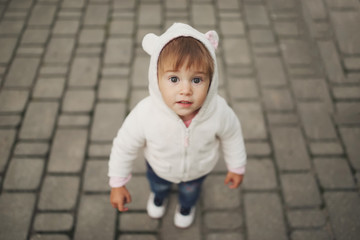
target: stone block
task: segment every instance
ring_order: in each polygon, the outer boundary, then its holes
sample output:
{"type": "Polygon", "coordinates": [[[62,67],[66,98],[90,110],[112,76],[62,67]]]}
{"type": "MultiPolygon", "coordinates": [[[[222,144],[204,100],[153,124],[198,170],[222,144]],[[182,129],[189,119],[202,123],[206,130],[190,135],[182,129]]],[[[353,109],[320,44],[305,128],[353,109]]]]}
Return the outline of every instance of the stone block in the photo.
{"type": "Polygon", "coordinates": [[[194,3],[191,8],[192,12],[191,11],[193,23],[196,27],[203,26],[210,26],[214,27],[216,26],[215,9],[213,5],[211,4],[206,3],[200,4],[194,3]]]}
{"type": "Polygon", "coordinates": [[[261,139],[266,139],[267,137],[264,118],[260,104],[256,102],[237,102],[233,104],[233,108],[239,119],[242,125],[243,135],[246,140],[261,139]]]}
{"type": "Polygon", "coordinates": [[[230,77],[228,80],[228,92],[230,93],[230,97],[235,100],[248,99],[256,99],[260,96],[259,95],[256,83],[254,79],[249,78],[245,78],[235,79],[235,77],[230,77]]]}
{"type": "Polygon", "coordinates": [[[360,149],[357,144],[354,143],[360,143],[360,128],[348,128],[342,127],[344,128],[340,128],[340,133],[345,145],[345,149],[351,164],[353,168],[357,169],[355,170],[360,170],[360,149]]]}
{"type": "Polygon", "coordinates": [[[246,166],[246,171],[244,180],[243,185],[246,190],[263,190],[276,189],[277,187],[277,183],[275,170],[273,162],[271,160],[267,159],[255,160],[257,159],[249,159],[246,166]]]}
{"type": "Polygon", "coordinates": [[[30,139],[45,140],[50,139],[51,135],[52,135],[58,109],[58,103],[54,102],[39,102],[33,101],[29,103],[25,116],[20,133],[20,139],[30,139]]]}
{"type": "Polygon", "coordinates": [[[13,113],[17,112],[19,113],[23,112],[29,95],[29,91],[25,90],[19,90],[3,89],[0,94],[0,101],[1,103],[0,108],[0,112],[4,112],[13,113]]]}
{"type": "Polygon", "coordinates": [[[110,240],[114,239],[115,230],[116,226],[115,225],[116,211],[112,207],[109,201],[109,195],[83,195],[81,199],[76,222],[77,224],[74,235],[74,239],[83,240],[96,240],[101,239],[106,240],[110,240]]]}
{"type": "Polygon", "coordinates": [[[85,154],[85,150],[87,141],[87,129],[58,129],[56,133],[54,138],[49,160],[48,169],[49,172],[68,172],[75,173],[79,172],[82,168],[83,163],[85,154]],[[66,151],[63,150],[66,149],[66,151]]]}
{"type": "Polygon", "coordinates": [[[36,98],[45,98],[50,99],[48,98],[60,99],[62,96],[65,85],[65,79],[63,78],[41,78],[37,80],[35,87],[33,91],[33,97],[36,98]]]}
{"type": "Polygon", "coordinates": [[[245,34],[245,27],[243,22],[239,20],[222,20],[224,21],[220,21],[220,29],[221,33],[225,36],[241,36],[245,34]]]}
{"type": "Polygon", "coordinates": [[[332,228],[334,230],[335,238],[339,240],[352,239],[357,239],[360,234],[360,223],[359,219],[360,213],[360,198],[358,192],[326,192],[324,196],[327,208],[329,212],[332,228]]]}
{"type": "Polygon", "coordinates": [[[145,234],[121,234],[119,238],[119,240],[156,240],[159,239],[155,236],[157,235],[145,234]]]}
{"type": "Polygon", "coordinates": [[[153,219],[152,219],[145,213],[124,213],[120,215],[119,224],[119,229],[121,232],[132,231],[141,232],[145,232],[156,231],[159,226],[159,220],[153,219]]]}
{"type": "Polygon", "coordinates": [[[133,20],[122,19],[120,20],[113,20],[110,24],[110,35],[129,35],[131,36],[134,32],[134,27],[135,25],[133,20]]]}
{"type": "Polygon", "coordinates": [[[58,126],[65,127],[86,127],[90,125],[90,120],[91,120],[89,115],[77,115],[79,114],[73,115],[69,115],[63,114],[59,116],[58,126]]]}
{"type": "Polygon", "coordinates": [[[87,6],[84,18],[84,25],[87,26],[94,26],[92,25],[99,26],[105,26],[106,23],[107,25],[109,10],[109,6],[104,4],[95,4],[91,3],[87,5],[87,6]]]}
{"type": "Polygon", "coordinates": [[[21,122],[22,118],[20,115],[0,115],[0,126],[2,127],[11,128],[15,128],[19,126],[21,122]]]}
{"type": "Polygon", "coordinates": [[[304,139],[298,127],[288,127],[273,127],[271,130],[271,134],[274,147],[275,155],[278,166],[280,170],[306,170],[310,169],[310,160],[305,143],[304,139]]]}
{"type": "Polygon", "coordinates": [[[50,27],[54,19],[56,11],[56,6],[54,5],[45,5],[37,4],[32,10],[31,16],[30,17],[28,21],[28,25],[33,26],[31,25],[38,26],[43,26],[50,27]]]}
{"type": "Polygon", "coordinates": [[[5,64],[7,64],[9,61],[13,53],[14,49],[16,45],[16,38],[10,37],[1,37],[0,40],[0,63],[5,64]]]}
{"type": "Polygon", "coordinates": [[[243,235],[244,234],[239,233],[239,231],[233,231],[235,232],[226,233],[228,232],[222,233],[224,232],[215,233],[211,233],[207,235],[206,240],[216,240],[220,239],[225,240],[243,240],[245,239],[243,235]]]}
{"type": "Polygon", "coordinates": [[[0,239],[27,239],[28,232],[31,225],[31,220],[35,205],[35,194],[31,193],[2,193],[0,197],[0,222],[1,220],[0,228],[0,239]]]}
{"type": "Polygon", "coordinates": [[[102,79],[100,82],[98,93],[98,99],[101,100],[120,100],[124,101],[128,98],[129,92],[129,84],[127,80],[123,79],[102,79]]]}
{"type": "Polygon", "coordinates": [[[251,63],[251,58],[249,50],[249,46],[246,40],[247,39],[239,38],[225,38],[223,42],[223,48],[225,60],[226,65],[237,65],[235,66],[244,65],[250,65],[251,63]]]}
{"type": "Polygon", "coordinates": [[[14,155],[17,156],[36,156],[45,157],[47,154],[49,149],[49,145],[48,143],[34,142],[29,142],[31,143],[25,142],[18,142],[16,145],[14,152],[14,155]]]}
{"type": "Polygon", "coordinates": [[[92,145],[91,143],[88,152],[88,154],[90,158],[104,158],[108,159],[111,151],[112,145],[111,143],[104,144],[100,144],[94,143],[92,145]]]}
{"type": "Polygon", "coordinates": [[[43,183],[40,195],[38,206],[40,210],[74,210],[76,205],[79,187],[80,181],[79,177],[67,176],[46,176],[43,183]]]}
{"type": "Polygon", "coordinates": [[[14,61],[11,66],[7,77],[5,81],[5,86],[10,87],[23,87],[30,88],[32,85],[34,81],[36,73],[37,70],[40,62],[40,59],[31,57],[32,58],[23,58],[17,57],[14,61]]]}
{"type": "Polygon", "coordinates": [[[225,211],[219,212],[207,212],[204,216],[204,221],[205,225],[208,229],[215,230],[232,230],[237,229],[241,227],[243,223],[242,217],[240,213],[240,210],[236,211],[226,212],[225,211]]]}
{"type": "Polygon", "coordinates": [[[296,37],[300,36],[303,32],[303,31],[297,22],[287,22],[277,21],[279,22],[274,22],[274,26],[275,32],[278,36],[283,37],[296,37]]]}
{"type": "Polygon", "coordinates": [[[85,113],[93,111],[93,107],[95,99],[95,91],[91,89],[92,90],[86,90],[68,89],[65,94],[64,101],[63,99],[62,111],[65,112],[80,112],[85,113]]]}
{"type": "Polygon", "coordinates": [[[245,211],[247,230],[247,239],[252,240],[258,239],[267,240],[271,240],[275,239],[280,240],[287,240],[286,229],[283,214],[283,208],[281,204],[281,201],[278,195],[274,193],[246,193],[244,201],[245,207],[245,211]]]}
{"type": "Polygon", "coordinates": [[[324,229],[325,230],[297,230],[293,232],[292,231],[291,238],[293,240],[304,240],[302,239],[311,240],[328,240],[332,239],[329,233],[329,231],[324,229]]]}
{"type": "Polygon", "coordinates": [[[345,78],[340,59],[339,55],[336,49],[335,44],[331,41],[320,41],[318,42],[318,46],[324,64],[325,72],[331,82],[337,83],[341,83],[344,82],[345,78]]]}
{"type": "Polygon", "coordinates": [[[50,231],[69,231],[72,229],[73,225],[73,217],[71,214],[65,213],[41,213],[36,215],[34,222],[34,230],[37,231],[49,232],[50,231]]]}
{"type": "Polygon", "coordinates": [[[326,217],[325,213],[321,210],[317,209],[310,209],[308,210],[297,210],[289,211],[287,212],[287,216],[289,221],[290,227],[295,228],[317,228],[324,227],[326,223],[326,217]]]}
{"type": "Polygon", "coordinates": [[[141,26],[159,26],[161,25],[162,17],[161,11],[162,13],[161,5],[158,3],[147,4],[145,3],[141,3],[139,9],[138,20],[138,24],[141,26]]]}
{"type": "Polygon", "coordinates": [[[150,193],[150,189],[148,181],[146,177],[142,176],[133,176],[131,180],[127,185],[127,187],[132,197],[132,201],[131,203],[126,206],[128,206],[130,210],[145,210],[146,208],[147,201],[150,193]]]}
{"type": "Polygon", "coordinates": [[[264,101],[265,105],[268,111],[289,111],[294,110],[294,104],[292,100],[292,96],[290,95],[290,91],[287,89],[264,89],[262,90],[262,94],[264,101]]]}
{"type": "Polygon", "coordinates": [[[91,131],[91,137],[90,137],[92,141],[112,141],[119,129],[122,124],[122,122],[125,118],[125,111],[126,111],[124,103],[98,103],[95,108],[95,111],[93,123],[91,131]]]}
{"type": "Polygon", "coordinates": [[[40,184],[41,178],[43,173],[44,165],[44,159],[23,159],[13,158],[10,162],[9,168],[8,168],[6,176],[4,180],[4,189],[11,190],[37,190],[40,184]]]}
{"type": "Polygon", "coordinates": [[[270,21],[267,14],[267,10],[266,10],[265,6],[258,4],[255,5],[245,4],[244,8],[245,12],[246,20],[248,25],[252,27],[255,26],[268,26],[270,25],[270,21]]]}
{"type": "Polygon", "coordinates": [[[351,189],[355,188],[355,186],[352,173],[345,159],[340,159],[342,158],[337,159],[331,158],[328,159],[324,158],[317,158],[313,161],[319,178],[321,186],[325,189],[351,189]]]}
{"type": "Polygon", "coordinates": [[[0,129],[0,143],[1,141],[0,150],[0,172],[3,172],[8,160],[9,155],[10,157],[10,152],[12,148],[13,143],[14,143],[16,131],[15,130],[7,129],[0,129]]]}
{"type": "Polygon", "coordinates": [[[350,99],[360,100],[360,87],[354,86],[334,86],[333,88],[333,92],[335,99],[340,100],[352,100],[350,99]]]}
{"type": "Polygon", "coordinates": [[[133,52],[133,43],[131,39],[132,38],[109,38],[106,43],[106,47],[104,61],[105,64],[129,64],[131,60],[133,52]]]}
{"type": "Polygon", "coordinates": [[[148,70],[149,60],[150,60],[148,56],[138,56],[138,54],[135,58],[134,63],[134,67],[132,72],[131,85],[131,86],[138,87],[144,87],[144,88],[148,86],[148,70]]]}
{"type": "Polygon", "coordinates": [[[105,37],[105,31],[102,29],[95,29],[85,28],[80,31],[79,40],[80,45],[93,44],[97,44],[99,45],[104,43],[105,37]]]}
{"type": "Polygon", "coordinates": [[[308,44],[305,41],[296,39],[286,39],[281,40],[281,48],[284,55],[284,57],[288,65],[298,65],[311,64],[311,56],[308,44]]]}
{"type": "Polygon", "coordinates": [[[70,60],[74,47],[75,41],[73,38],[55,38],[53,37],[50,41],[45,56],[45,60],[44,58],[45,63],[62,64],[67,64],[70,60]]]}
{"type": "Polygon", "coordinates": [[[70,240],[70,239],[67,235],[59,234],[34,234],[31,238],[30,240],[70,240]]]}
{"type": "Polygon", "coordinates": [[[24,22],[22,21],[16,20],[18,21],[13,21],[3,20],[0,24],[0,35],[15,35],[15,36],[21,33],[22,27],[23,29],[24,22]]]}
{"type": "Polygon", "coordinates": [[[267,29],[256,29],[250,28],[249,31],[249,35],[251,40],[253,44],[271,44],[275,43],[275,39],[274,34],[271,30],[267,29]]]}
{"type": "Polygon", "coordinates": [[[290,125],[297,126],[299,122],[298,116],[296,114],[292,113],[283,113],[269,112],[271,113],[267,113],[267,118],[270,125],[277,126],[290,125]]]}
{"type": "Polygon", "coordinates": [[[312,154],[315,155],[342,155],[344,152],[343,148],[339,142],[312,142],[314,143],[310,143],[310,149],[312,154]]]}
{"type": "Polygon", "coordinates": [[[108,191],[110,190],[109,183],[108,185],[109,178],[107,177],[108,169],[108,161],[100,160],[88,160],[86,163],[85,173],[84,178],[84,185],[83,187],[84,191],[96,192],[97,191],[108,191]]]}
{"type": "Polygon", "coordinates": [[[285,202],[288,207],[316,207],[320,206],[322,202],[319,190],[314,177],[311,173],[298,173],[294,174],[281,174],[281,180],[285,202]]]}
{"type": "Polygon", "coordinates": [[[222,1],[218,1],[216,2],[217,6],[220,10],[230,10],[239,9],[240,6],[239,5],[238,1],[234,0],[224,0],[222,1]]]}
{"type": "Polygon", "coordinates": [[[72,65],[69,78],[69,86],[72,87],[94,87],[97,83],[99,71],[100,63],[100,59],[96,57],[88,57],[84,58],[76,57],[73,62],[72,65]]]}
{"type": "Polygon", "coordinates": [[[262,142],[246,142],[245,145],[246,152],[248,156],[268,156],[271,154],[272,150],[269,144],[270,143],[262,142]]]}
{"type": "Polygon", "coordinates": [[[230,209],[237,208],[241,205],[240,194],[240,189],[230,189],[224,185],[225,175],[211,175],[204,181],[203,194],[203,198],[204,208],[209,209],[230,209]],[[225,199],[224,196],[228,196],[225,199]]]}
{"type": "Polygon", "coordinates": [[[256,66],[258,71],[258,75],[261,85],[266,86],[284,86],[288,83],[287,82],[284,69],[281,61],[279,57],[257,57],[255,58],[256,62],[256,66]]]}

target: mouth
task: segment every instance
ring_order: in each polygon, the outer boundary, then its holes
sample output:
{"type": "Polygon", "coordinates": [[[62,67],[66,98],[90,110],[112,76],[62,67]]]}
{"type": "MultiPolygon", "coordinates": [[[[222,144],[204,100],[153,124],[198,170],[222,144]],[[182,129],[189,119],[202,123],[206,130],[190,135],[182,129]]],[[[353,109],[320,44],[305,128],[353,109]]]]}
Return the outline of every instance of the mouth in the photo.
{"type": "Polygon", "coordinates": [[[189,101],[177,101],[176,103],[184,107],[190,107],[193,103],[189,101]]]}

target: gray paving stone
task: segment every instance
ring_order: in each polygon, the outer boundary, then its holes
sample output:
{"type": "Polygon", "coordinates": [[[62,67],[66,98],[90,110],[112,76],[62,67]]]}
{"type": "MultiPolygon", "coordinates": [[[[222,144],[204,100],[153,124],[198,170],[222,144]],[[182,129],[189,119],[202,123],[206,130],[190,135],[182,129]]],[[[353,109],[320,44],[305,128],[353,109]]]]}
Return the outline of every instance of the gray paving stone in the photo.
{"type": "Polygon", "coordinates": [[[38,68],[40,62],[40,58],[22,58],[18,57],[17,59],[16,57],[10,68],[8,75],[6,79],[5,86],[10,87],[31,87],[35,78],[36,72],[38,68]]]}
{"type": "Polygon", "coordinates": [[[205,213],[204,218],[204,222],[206,227],[213,230],[233,230],[239,228],[243,225],[243,222],[242,217],[240,213],[240,210],[237,211],[225,212],[224,211],[220,212],[209,212],[205,213]]]}
{"type": "Polygon", "coordinates": [[[266,86],[283,86],[287,83],[285,74],[283,66],[279,57],[257,57],[255,58],[256,62],[256,66],[258,73],[258,75],[261,85],[266,86]]]}
{"type": "Polygon", "coordinates": [[[105,26],[103,25],[107,24],[109,11],[109,6],[108,6],[104,4],[95,4],[91,3],[87,6],[84,19],[84,24],[85,26],[90,25],[105,26]]]}
{"type": "Polygon", "coordinates": [[[360,11],[350,11],[346,12],[338,11],[332,11],[330,14],[331,18],[334,28],[337,40],[338,40],[340,51],[345,54],[360,54],[360,47],[358,43],[360,42],[360,33],[358,29],[357,23],[360,22],[360,11]]]}
{"type": "Polygon", "coordinates": [[[54,26],[52,33],[56,35],[72,35],[74,36],[78,31],[80,25],[79,20],[57,20],[54,26]]]}
{"type": "Polygon", "coordinates": [[[239,20],[222,20],[224,21],[220,21],[220,29],[221,33],[225,36],[224,38],[228,36],[240,36],[245,34],[245,27],[243,22],[239,20]]]}
{"type": "Polygon", "coordinates": [[[0,23],[0,35],[15,35],[20,34],[21,31],[23,27],[24,23],[24,21],[20,21],[18,20],[14,21],[4,20],[0,23]]]}
{"type": "Polygon", "coordinates": [[[104,60],[105,64],[129,64],[131,60],[132,54],[132,49],[133,43],[131,39],[132,38],[109,38],[106,43],[105,57],[104,60]]]}
{"type": "Polygon", "coordinates": [[[224,1],[220,1],[216,2],[217,6],[220,10],[230,10],[239,9],[240,6],[239,5],[238,1],[234,0],[222,0],[224,1]]]}
{"type": "Polygon", "coordinates": [[[275,239],[281,240],[284,239],[288,239],[286,233],[286,228],[284,220],[282,207],[280,199],[278,195],[274,193],[246,193],[245,196],[245,211],[247,230],[247,239],[251,240],[256,239],[270,240],[275,239]]]}
{"type": "Polygon", "coordinates": [[[291,235],[291,239],[294,240],[327,240],[334,239],[329,235],[328,230],[295,230],[291,235]]]}
{"type": "Polygon", "coordinates": [[[65,213],[41,213],[36,215],[34,222],[34,227],[33,227],[35,231],[42,231],[46,232],[53,231],[70,231],[73,225],[73,217],[71,214],[65,213]]]}
{"type": "Polygon", "coordinates": [[[259,97],[259,93],[256,84],[255,80],[251,78],[241,78],[229,77],[227,87],[230,94],[230,97],[235,100],[248,99],[255,99],[259,97]]]}
{"type": "Polygon", "coordinates": [[[11,57],[16,44],[16,38],[10,37],[1,37],[0,40],[0,63],[4,63],[7,64],[11,57]]]}
{"type": "Polygon", "coordinates": [[[344,65],[346,69],[351,71],[355,71],[360,69],[360,57],[349,57],[344,59],[344,65]]]}
{"type": "Polygon", "coordinates": [[[225,38],[223,41],[223,48],[225,59],[225,63],[228,65],[247,65],[251,64],[251,60],[248,43],[245,39],[241,38],[225,38]]]}
{"type": "Polygon", "coordinates": [[[149,60],[150,60],[148,56],[136,56],[134,62],[134,67],[132,71],[131,85],[135,87],[147,87],[148,85],[148,70],[149,60]]]}
{"type": "Polygon", "coordinates": [[[219,239],[226,240],[241,240],[245,239],[241,233],[235,232],[231,232],[233,233],[211,233],[207,235],[206,240],[215,240],[219,239]]]}
{"type": "Polygon", "coordinates": [[[256,102],[237,102],[233,104],[233,108],[239,119],[242,125],[243,135],[246,140],[259,139],[266,139],[267,137],[264,118],[260,104],[256,102]]]}
{"type": "Polygon", "coordinates": [[[145,213],[123,213],[120,215],[119,224],[119,229],[121,232],[130,231],[143,232],[156,231],[159,226],[159,220],[153,219],[152,219],[145,213]]]}
{"type": "Polygon", "coordinates": [[[25,116],[20,132],[20,139],[29,139],[46,140],[50,138],[52,134],[55,122],[58,109],[58,103],[54,102],[37,102],[33,101],[29,103],[25,116]]]}
{"type": "Polygon", "coordinates": [[[300,100],[323,100],[330,101],[330,99],[325,80],[323,79],[300,79],[302,80],[297,80],[292,82],[292,85],[296,98],[300,100]]]}
{"type": "Polygon", "coordinates": [[[337,86],[333,87],[333,94],[336,100],[344,100],[355,99],[359,100],[360,98],[360,87],[354,86],[337,86]]]}
{"type": "Polygon", "coordinates": [[[303,3],[307,6],[307,9],[310,13],[311,18],[314,20],[321,20],[326,18],[327,16],[327,10],[325,6],[323,1],[316,0],[316,1],[307,0],[303,3]]]}
{"type": "Polygon", "coordinates": [[[292,125],[296,126],[298,124],[299,120],[297,115],[293,113],[283,113],[269,112],[271,113],[267,113],[267,118],[270,125],[277,126],[288,125],[292,125]]]}
{"type": "Polygon", "coordinates": [[[284,57],[286,61],[290,66],[292,65],[307,64],[311,64],[311,57],[309,47],[307,43],[305,41],[296,39],[284,39],[282,40],[281,41],[281,48],[284,55],[284,57]]]}
{"type": "Polygon", "coordinates": [[[70,60],[74,45],[75,42],[73,38],[56,38],[52,37],[50,41],[45,56],[45,60],[44,58],[45,63],[50,63],[67,64],[70,60]]]}
{"type": "Polygon", "coordinates": [[[17,156],[38,156],[45,157],[48,152],[49,148],[49,144],[47,143],[43,143],[29,142],[31,143],[25,142],[17,142],[16,147],[15,145],[14,155],[17,156]]]}
{"type": "Polygon", "coordinates": [[[77,220],[76,219],[77,225],[75,230],[74,239],[83,240],[95,240],[100,239],[107,240],[114,239],[115,227],[116,229],[115,223],[116,211],[112,207],[109,201],[109,195],[83,195],[81,198],[80,206],[78,211],[77,220]]]}
{"type": "Polygon", "coordinates": [[[28,9],[31,5],[32,2],[30,1],[11,1],[9,4],[9,9],[28,9]]]}
{"type": "Polygon", "coordinates": [[[154,240],[159,239],[155,236],[157,235],[143,234],[121,234],[119,238],[119,240],[154,240]]]}
{"type": "Polygon", "coordinates": [[[93,110],[93,106],[95,101],[95,91],[91,89],[90,90],[86,90],[68,89],[65,93],[65,94],[62,107],[62,111],[65,112],[80,112],[85,113],[90,112],[93,110]]]}
{"type": "Polygon", "coordinates": [[[254,159],[250,159],[247,163],[246,168],[246,172],[243,184],[244,189],[248,190],[261,190],[276,189],[277,187],[277,183],[275,170],[273,162],[269,159],[264,159],[258,160],[254,159]]]}
{"type": "Polygon", "coordinates": [[[192,11],[191,13],[193,17],[193,23],[196,27],[203,26],[203,25],[208,26],[215,27],[216,25],[215,10],[213,5],[211,4],[206,4],[208,3],[201,4],[193,3],[192,7],[192,11]]]}
{"type": "Polygon", "coordinates": [[[307,103],[302,103],[298,104],[300,115],[307,137],[314,140],[333,140],[337,138],[335,130],[334,125],[331,120],[330,115],[324,107],[324,105],[320,103],[312,102],[307,103]]]}
{"type": "Polygon", "coordinates": [[[6,112],[10,113],[19,112],[19,113],[23,112],[29,95],[29,91],[25,90],[17,90],[3,89],[0,93],[0,100],[1,104],[0,105],[0,112],[6,112]]]}
{"type": "Polygon", "coordinates": [[[129,75],[130,71],[131,70],[127,67],[121,66],[114,66],[116,67],[108,66],[103,66],[101,70],[101,75],[103,79],[108,79],[112,78],[117,79],[120,77],[124,77],[129,75]]]}
{"type": "Polygon", "coordinates": [[[326,205],[330,214],[330,218],[335,235],[335,238],[341,240],[349,239],[353,240],[357,239],[360,234],[360,223],[359,219],[360,213],[360,200],[358,192],[329,192],[324,194],[326,205]]]}
{"type": "Polygon", "coordinates": [[[360,141],[360,128],[348,128],[342,127],[344,128],[340,128],[340,133],[345,145],[345,149],[352,166],[354,168],[357,170],[360,170],[360,148],[355,144],[353,143],[359,143],[360,141]]]}
{"type": "Polygon", "coordinates": [[[90,116],[86,115],[66,115],[64,114],[59,116],[58,126],[65,127],[86,127],[90,125],[90,116]]]}
{"type": "Polygon", "coordinates": [[[287,216],[289,221],[290,227],[295,228],[315,228],[324,227],[326,223],[326,217],[325,213],[321,210],[317,209],[310,209],[308,210],[297,210],[289,211],[287,212],[287,216]]]}
{"type": "Polygon", "coordinates": [[[102,79],[99,84],[98,97],[99,100],[121,100],[123,101],[127,99],[129,94],[129,83],[127,80],[123,79],[102,79]]]}
{"type": "Polygon", "coordinates": [[[270,146],[268,143],[256,142],[246,142],[245,145],[246,151],[248,156],[268,156],[270,155],[272,151],[270,146]]]}
{"type": "Polygon", "coordinates": [[[75,173],[79,172],[82,168],[84,158],[87,139],[87,129],[58,129],[56,133],[54,138],[49,160],[48,167],[48,172],[70,172],[75,173]],[[66,151],[63,150],[66,149],[66,151]]]}
{"type": "Polygon", "coordinates": [[[86,163],[83,188],[86,191],[94,191],[92,192],[101,191],[108,191],[109,189],[108,179],[107,175],[108,171],[108,161],[100,160],[88,160],[86,163]]]}
{"type": "Polygon", "coordinates": [[[319,190],[314,177],[311,173],[298,173],[294,174],[282,174],[281,179],[282,187],[286,205],[290,207],[318,207],[322,202],[320,195],[319,190]]]}
{"type": "Polygon", "coordinates": [[[32,10],[32,12],[30,18],[28,22],[28,25],[33,26],[31,25],[38,26],[45,26],[50,27],[54,19],[56,10],[56,6],[54,5],[45,5],[37,4],[32,10]]]}
{"type": "Polygon", "coordinates": [[[310,159],[306,149],[305,141],[298,127],[273,127],[271,130],[271,134],[274,147],[275,155],[278,166],[280,170],[306,170],[310,169],[310,159]]]}
{"type": "Polygon", "coordinates": [[[292,96],[290,95],[290,91],[287,89],[264,89],[262,90],[262,94],[264,101],[265,105],[268,111],[289,111],[294,110],[294,104],[292,100],[292,96]]]}
{"type": "Polygon", "coordinates": [[[195,219],[193,224],[185,231],[181,229],[175,227],[173,219],[174,219],[174,215],[176,206],[178,201],[176,194],[172,194],[170,197],[169,205],[161,224],[159,238],[162,239],[169,239],[176,240],[189,239],[198,240],[202,239],[201,234],[201,230],[202,220],[200,216],[201,214],[201,209],[199,205],[196,206],[197,208],[195,215],[195,219]]]}
{"type": "Polygon", "coordinates": [[[339,83],[344,82],[345,78],[338,53],[334,44],[332,41],[320,41],[319,40],[318,45],[322,59],[324,63],[325,72],[331,82],[339,83]]]}
{"type": "Polygon", "coordinates": [[[315,143],[310,143],[310,149],[312,154],[315,155],[340,155],[344,153],[344,152],[343,148],[339,142],[313,142],[315,143]]]}
{"type": "Polygon", "coordinates": [[[48,66],[44,65],[46,66],[42,66],[40,70],[40,76],[45,77],[65,77],[67,73],[68,69],[67,67],[63,66],[48,66]]]}
{"type": "Polygon", "coordinates": [[[65,85],[65,79],[63,78],[39,78],[36,83],[35,87],[33,90],[33,97],[36,98],[43,98],[48,99],[52,98],[56,99],[60,99],[62,96],[65,85]]]}
{"type": "Polygon", "coordinates": [[[120,20],[115,20],[111,21],[110,26],[110,35],[131,35],[133,34],[135,29],[134,30],[135,25],[133,20],[122,19],[120,20]]]}
{"type": "Polygon", "coordinates": [[[85,44],[101,44],[104,42],[105,38],[105,33],[104,29],[91,29],[85,28],[80,31],[79,41],[80,45],[85,44]]]}
{"type": "Polygon", "coordinates": [[[39,187],[44,167],[44,159],[23,159],[13,158],[11,161],[4,180],[4,189],[11,190],[35,190],[39,187]]]}
{"type": "Polygon", "coordinates": [[[36,234],[31,237],[31,240],[68,240],[70,239],[67,235],[57,234],[36,234]]]}
{"type": "Polygon", "coordinates": [[[112,143],[102,144],[98,144],[94,143],[89,145],[88,154],[90,158],[108,158],[110,154],[112,146],[112,143]]]}
{"type": "Polygon", "coordinates": [[[278,22],[274,22],[274,26],[275,32],[278,36],[283,37],[296,37],[301,35],[303,31],[299,25],[299,23],[297,22],[286,22],[280,21],[278,22]]]}
{"type": "Polygon", "coordinates": [[[339,102],[335,103],[335,107],[336,111],[334,114],[334,121],[339,125],[357,125],[360,121],[360,114],[358,109],[360,109],[360,102],[353,101],[351,102],[339,102]]]}
{"type": "Polygon", "coordinates": [[[91,135],[90,139],[93,141],[112,141],[121,125],[123,120],[125,119],[125,103],[98,103],[95,108],[95,111],[93,123],[91,131],[91,135]]]}
{"type": "Polygon", "coordinates": [[[275,39],[274,34],[271,30],[267,29],[256,29],[250,28],[249,31],[249,35],[251,40],[253,44],[270,44],[275,43],[275,39]]]}
{"type": "Polygon", "coordinates": [[[161,12],[162,12],[160,4],[156,3],[149,4],[143,3],[141,3],[139,9],[138,20],[138,24],[141,26],[160,26],[162,18],[161,12]]]}
{"type": "Polygon", "coordinates": [[[40,210],[73,210],[76,205],[77,198],[78,194],[78,190],[80,182],[78,177],[68,176],[46,176],[43,182],[42,191],[41,189],[40,196],[38,206],[40,210]]]}
{"type": "Polygon", "coordinates": [[[20,115],[0,115],[0,127],[13,128],[14,128],[20,125],[22,118],[20,115]]]}
{"type": "Polygon", "coordinates": [[[0,222],[1,220],[0,229],[0,239],[27,239],[27,235],[31,224],[31,220],[32,214],[34,210],[35,198],[35,194],[31,193],[3,193],[0,197],[0,222]]]}
{"type": "Polygon", "coordinates": [[[248,25],[252,27],[253,26],[269,26],[270,24],[270,20],[269,20],[265,6],[258,4],[255,5],[245,4],[244,8],[245,12],[245,15],[248,25]]]}
{"type": "Polygon", "coordinates": [[[145,176],[133,176],[132,178],[127,185],[127,189],[128,189],[132,197],[132,201],[128,206],[130,210],[145,210],[149,194],[150,194],[150,189],[148,181],[145,176]]]}
{"type": "Polygon", "coordinates": [[[85,5],[85,1],[83,0],[64,0],[62,3],[62,7],[65,8],[83,8],[85,5]]]}
{"type": "Polygon", "coordinates": [[[328,159],[324,158],[317,158],[313,161],[319,178],[321,186],[326,189],[349,189],[355,188],[354,180],[350,168],[345,159],[340,159],[342,158],[337,159],[331,158],[328,159]]]}
{"type": "Polygon", "coordinates": [[[211,175],[207,177],[204,183],[202,196],[203,198],[204,208],[209,209],[230,209],[237,208],[241,205],[240,194],[240,189],[229,189],[228,186],[224,185],[225,175],[211,175]],[[227,195],[227,198],[222,197],[227,195]]]}
{"type": "Polygon", "coordinates": [[[0,150],[0,172],[3,172],[9,156],[10,154],[11,149],[15,139],[16,130],[4,129],[0,129],[0,143],[1,141],[0,150]]]}

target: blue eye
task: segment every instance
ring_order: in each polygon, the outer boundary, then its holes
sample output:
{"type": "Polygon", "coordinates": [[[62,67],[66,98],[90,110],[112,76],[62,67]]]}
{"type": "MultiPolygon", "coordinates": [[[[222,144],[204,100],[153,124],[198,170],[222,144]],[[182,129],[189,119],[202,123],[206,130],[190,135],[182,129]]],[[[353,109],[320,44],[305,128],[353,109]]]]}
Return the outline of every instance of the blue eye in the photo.
{"type": "Polygon", "coordinates": [[[202,83],[200,82],[202,81],[201,78],[195,78],[191,81],[196,84],[202,83]]]}
{"type": "Polygon", "coordinates": [[[178,77],[172,76],[174,77],[170,77],[169,80],[173,83],[177,83],[179,81],[178,77]]]}

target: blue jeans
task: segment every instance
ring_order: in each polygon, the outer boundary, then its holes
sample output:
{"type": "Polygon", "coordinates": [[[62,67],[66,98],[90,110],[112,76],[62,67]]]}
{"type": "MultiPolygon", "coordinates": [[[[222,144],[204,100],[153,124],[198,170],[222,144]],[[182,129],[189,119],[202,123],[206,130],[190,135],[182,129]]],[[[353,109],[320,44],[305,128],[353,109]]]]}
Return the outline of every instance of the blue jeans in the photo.
{"type": "MultiPolygon", "coordinates": [[[[196,205],[196,203],[200,195],[202,184],[207,175],[191,181],[185,182],[181,182],[178,184],[179,198],[178,196],[179,202],[181,207],[186,208],[190,208],[196,205]]],[[[147,169],[147,177],[149,181],[151,190],[155,195],[155,197],[161,201],[167,198],[171,190],[172,182],[170,182],[157,176],[149,164],[146,161],[147,169]]]]}

